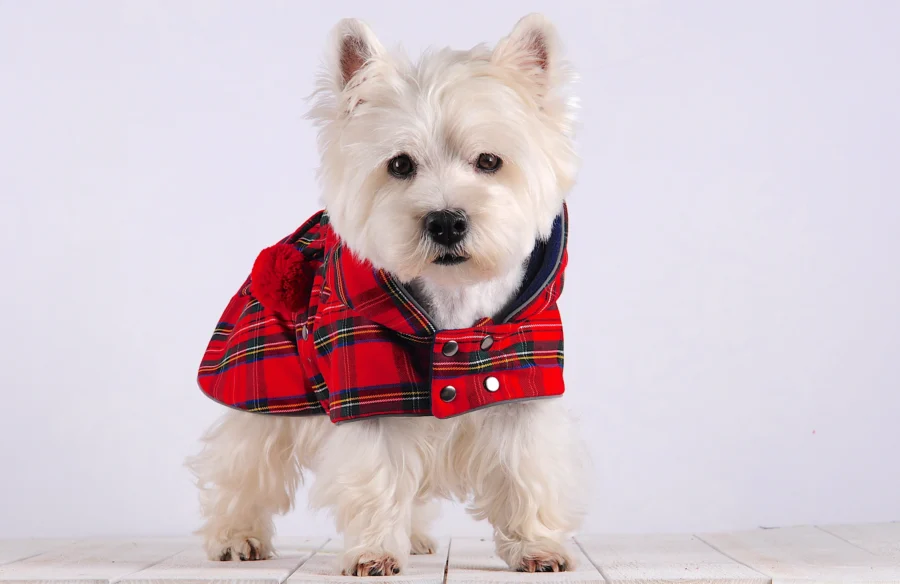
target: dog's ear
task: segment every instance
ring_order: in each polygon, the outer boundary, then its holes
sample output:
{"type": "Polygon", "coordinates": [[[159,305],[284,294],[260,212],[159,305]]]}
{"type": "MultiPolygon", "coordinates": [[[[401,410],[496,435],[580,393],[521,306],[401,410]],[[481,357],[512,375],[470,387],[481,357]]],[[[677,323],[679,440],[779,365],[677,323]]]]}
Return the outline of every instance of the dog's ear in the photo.
{"type": "Polygon", "coordinates": [[[328,63],[329,71],[338,92],[343,91],[359,71],[368,63],[384,53],[384,48],[367,25],[358,19],[343,19],[337,23],[331,32],[328,53],[328,63]]]}
{"type": "Polygon", "coordinates": [[[509,35],[500,41],[494,50],[491,58],[494,63],[511,68],[524,75],[542,91],[546,91],[553,83],[559,64],[559,42],[555,27],[545,16],[533,12],[519,20],[509,35]]]}

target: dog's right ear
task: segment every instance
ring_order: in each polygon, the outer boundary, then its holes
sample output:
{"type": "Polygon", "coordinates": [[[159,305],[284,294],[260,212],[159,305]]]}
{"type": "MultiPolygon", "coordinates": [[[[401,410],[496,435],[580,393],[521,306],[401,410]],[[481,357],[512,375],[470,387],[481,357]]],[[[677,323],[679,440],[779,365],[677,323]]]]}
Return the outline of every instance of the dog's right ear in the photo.
{"type": "MultiPolygon", "coordinates": [[[[343,19],[334,27],[330,36],[328,55],[328,63],[329,73],[333,81],[336,92],[342,92],[354,79],[361,70],[372,60],[384,54],[384,48],[367,25],[358,19],[343,19]]],[[[362,80],[356,79],[357,83],[362,80]]]]}
{"type": "Polygon", "coordinates": [[[535,90],[536,96],[544,95],[554,87],[560,66],[560,44],[555,26],[542,14],[532,13],[520,19],[509,36],[501,40],[495,48],[492,57],[494,62],[515,70],[527,80],[535,90]]]}

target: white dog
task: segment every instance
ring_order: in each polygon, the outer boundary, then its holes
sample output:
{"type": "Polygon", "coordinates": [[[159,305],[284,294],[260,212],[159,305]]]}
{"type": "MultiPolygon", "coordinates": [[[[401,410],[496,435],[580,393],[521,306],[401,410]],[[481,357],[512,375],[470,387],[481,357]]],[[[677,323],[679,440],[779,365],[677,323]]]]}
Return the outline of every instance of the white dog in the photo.
{"type": "MultiPolygon", "coordinates": [[[[332,234],[351,253],[315,252],[305,231],[288,241],[319,262],[315,275],[288,274],[307,283],[320,307],[314,316],[297,305],[282,311],[299,319],[284,343],[271,342],[258,352],[292,351],[292,368],[331,358],[344,346],[333,339],[352,334],[339,327],[335,311],[368,309],[342,297],[344,270],[358,269],[390,287],[396,281],[422,313],[423,333],[386,332],[377,319],[354,325],[352,335],[389,334],[389,343],[409,342],[415,350],[389,348],[394,362],[328,363],[311,383],[316,397],[302,410],[257,399],[243,401],[222,390],[224,359],[206,368],[219,376],[206,393],[239,409],[298,414],[291,416],[231,411],[204,436],[204,451],[188,461],[200,484],[206,548],[211,560],[264,560],[273,553],[273,514],[290,511],[304,468],[315,473],[310,504],[331,510],[345,543],[340,569],[352,575],[390,575],[402,571],[410,554],[433,553],[436,545],[427,532],[439,496],[469,501],[470,513],[493,524],[497,552],[515,571],[561,571],[574,566],[565,541],[580,524],[584,492],[580,442],[560,402],[562,345],[555,300],[559,292],[565,241],[564,197],[573,184],[578,164],[573,147],[573,101],[565,92],[569,77],[553,26],[541,15],[529,15],[492,49],[480,46],[468,51],[442,50],[426,54],[417,64],[385,50],[366,25],[354,19],[339,22],[328,47],[328,68],[320,83],[311,115],[320,127],[321,176],[327,220],[310,223],[332,234]],[[408,367],[410,379],[426,379],[412,388],[414,416],[390,416],[373,398],[365,408],[355,400],[339,412],[334,386],[356,375],[354,366],[394,375],[408,367]],[[453,370],[462,354],[473,372],[445,374],[466,376],[464,391],[430,378],[453,370]],[[516,300],[528,288],[536,292],[522,302],[542,303],[524,322],[516,300]],[[558,350],[536,350],[547,330],[559,335],[558,350]],[[535,280],[549,264],[551,277],[534,288],[535,280]],[[558,374],[558,390],[540,385],[558,374]],[[498,389],[502,384],[517,384],[513,395],[498,389]],[[331,264],[349,263],[330,276],[331,264]],[[521,370],[509,365],[518,357],[523,364],[521,370]]],[[[248,292],[253,284],[236,297],[235,320],[267,304],[260,286],[259,305],[248,292]]],[[[217,334],[223,337],[274,324],[268,315],[247,326],[220,324],[217,334]]],[[[294,247],[269,260],[269,269],[284,271],[294,247]]],[[[218,344],[209,351],[225,355],[227,341],[218,344]]],[[[249,377],[232,373],[228,383],[249,377]]],[[[264,265],[250,278],[263,278],[264,265]]]]}

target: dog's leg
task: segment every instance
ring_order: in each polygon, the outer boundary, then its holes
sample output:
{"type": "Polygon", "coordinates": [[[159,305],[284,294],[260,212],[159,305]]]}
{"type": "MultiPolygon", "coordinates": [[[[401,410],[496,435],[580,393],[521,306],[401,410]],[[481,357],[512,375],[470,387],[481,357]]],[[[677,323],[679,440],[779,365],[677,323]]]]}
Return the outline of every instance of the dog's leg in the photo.
{"type": "Polygon", "coordinates": [[[412,511],[411,532],[410,536],[411,542],[411,551],[412,555],[432,554],[437,551],[437,542],[429,535],[428,530],[430,525],[438,515],[440,507],[436,500],[426,498],[424,499],[418,499],[415,503],[412,511]]]}
{"type": "Polygon", "coordinates": [[[572,557],[566,548],[565,541],[580,524],[582,516],[581,503],[588,490],[583,481],[581,446],[565,411],[557,399],[496,406],[468,415],[472,417],[458,428],[465,433],[459,443],[464,450],[454,457],[474,496],[470,510],[475,517],[488,519],[494,528],[497,553],[514,570],[530,572],[566,571],[573,568],[572,557]]]}
{"type": "Polygon", "coordinates": [[[386,418],[355,421],[337,426],[324,447],[321,463],[316,469],[316,479],[310,493],[311,504],[317,508],[330,508],[335,516],[337,528],[343,535],[345,548],[340,565],[343,574],[362,576],[388,576],[399,573],[405,565],[411,550],[410,531],[414,500],[426,473],[423,450],[425,423],[417,418],[386,418]]]}
{"type": "Polygon", "coordinates": [[[301,480],[301,465],[307,466],[330,424],[325,416],[294,418],[230,411],[203,436],[204,446],[201,453],[186,462],[196,477],[200,490],[201,510],[206,522],[198,532],[203,536],[208,557],[213,560],[256,560],[269,558],[273,555],[272,538],[274,534],[273,514],[286,512],[292,508],[295,492],[301,480]]]}

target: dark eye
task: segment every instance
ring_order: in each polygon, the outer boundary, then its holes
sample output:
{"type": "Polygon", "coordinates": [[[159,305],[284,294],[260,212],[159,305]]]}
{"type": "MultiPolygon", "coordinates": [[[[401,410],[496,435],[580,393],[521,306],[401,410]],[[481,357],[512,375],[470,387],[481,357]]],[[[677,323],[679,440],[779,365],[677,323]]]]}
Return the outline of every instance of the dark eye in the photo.
{"type": "Polygon", "coordinates": [[[502,159],[493,154],[485,153],[481,153],[477,159],[476,166],[479,170],[490,173],[495,172],[502,166],[502,159]]]}
{"type": "Polygon", "coordinates": [[[391,159],[388,164],[388,170],[390,174],[397,178],[405,179],[414,174],[416,167],[412,159],[407,154],[401,154],[391,159]]]}

